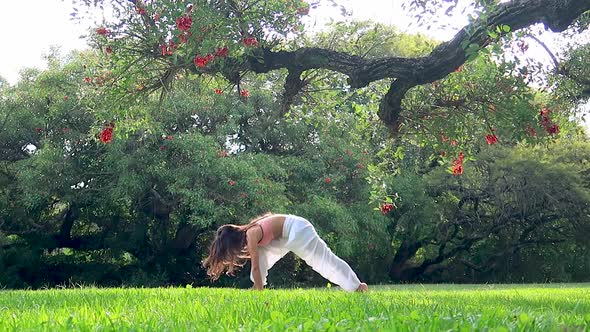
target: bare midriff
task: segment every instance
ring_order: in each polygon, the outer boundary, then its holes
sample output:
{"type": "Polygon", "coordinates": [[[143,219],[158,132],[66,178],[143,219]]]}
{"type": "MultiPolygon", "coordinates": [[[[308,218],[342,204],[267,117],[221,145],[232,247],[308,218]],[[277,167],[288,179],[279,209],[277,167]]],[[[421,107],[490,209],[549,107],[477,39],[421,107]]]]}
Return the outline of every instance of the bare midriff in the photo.
{"type": "Polygon", "coordinates": [[[261,239],[258,243],[259,246],[265,246],[269,244],[273,239],[277,239],[281,237],[283,232],[283,228],[286,217],[285,215],[276,214],[269,216],[257,221],[258,225],[261,227],[263,235],[261,239]]]}

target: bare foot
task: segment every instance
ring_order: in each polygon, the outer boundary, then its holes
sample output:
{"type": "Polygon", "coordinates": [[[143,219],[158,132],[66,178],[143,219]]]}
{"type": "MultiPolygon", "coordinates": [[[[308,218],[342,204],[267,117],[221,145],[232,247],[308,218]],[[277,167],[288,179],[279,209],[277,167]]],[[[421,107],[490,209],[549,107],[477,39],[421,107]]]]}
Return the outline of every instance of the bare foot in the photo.
{"type": "Polygon", "coordinates": [[[358,287],[356,291],[359,292],[364,292],[368,291],[368,287],[366,283],[361,283],[358,287]]]}

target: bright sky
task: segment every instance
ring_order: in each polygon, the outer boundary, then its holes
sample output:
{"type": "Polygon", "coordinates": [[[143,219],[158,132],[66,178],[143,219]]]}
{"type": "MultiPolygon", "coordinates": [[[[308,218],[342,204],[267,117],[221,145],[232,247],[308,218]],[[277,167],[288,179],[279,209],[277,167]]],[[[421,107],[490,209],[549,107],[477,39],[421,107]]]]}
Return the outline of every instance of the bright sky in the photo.
{"type": "MultiPolygon", "coordinates": [[[[26,67],[45,68],[44,56],[52,45],[60,45],[63,54],[67,54],[70,50],[86,48],[86,41],[78,37],[86,33],[86,27],[71,20],[69,15],[72,11],[71,0],[29,0],[25,1],[7,0],[0,0],[0,23],[1,39],[4,46],[0,56],[0,76],[8,80],[12,84],[16,83],[19,71],[26,67]]],[[[416,27],[407,28],[411,20],[403,14],[401,7],[402,0],[339,0],[351,11],[354,19],[369,19],[387,24],[395,25],[404,31],[415,32],[416,27]]],[[[338,13],[328,5],[329,1],[323,1],[320,8],[311,10],[308,25],[317,29],[324,25],[331,18],[340,19],[338,13]]],[[[449,40],[457,31],[447,30],[432,30],[426,33],[439,40],[449,40]]],[[[540,37],[554,50],[559,49],[556,45],[558,39],[548,33],[540,37]]],[[[545,57],[549,61],[547,54],[535,45],[531,44],[529,51],[536,57],[545,57]]],[[[459,28],[467,24],[467,19],[454,17],[451,25],[459,28]]],[[[101,22],[101,16],[95,19],[101,22]]],[[[590,119],[588,125],[590,129],[590,119]]]]}
{"type": "Polygon", "coordinates": [[[0,27],[3,50],[0,54],[0,75],[6,79],[12,84],[16,83],[19,71],[23,68],[29,67],[44,68],[43,54],[48,52],[50,45],[57,45],[61,46],[64,54],[73,49],[83,49],[87,43],[77,37],[85,33],[84,28],[69,20],[71,9],[70,3],[59,0],[30,0],[24,1],[0,0],[0,27]]]}

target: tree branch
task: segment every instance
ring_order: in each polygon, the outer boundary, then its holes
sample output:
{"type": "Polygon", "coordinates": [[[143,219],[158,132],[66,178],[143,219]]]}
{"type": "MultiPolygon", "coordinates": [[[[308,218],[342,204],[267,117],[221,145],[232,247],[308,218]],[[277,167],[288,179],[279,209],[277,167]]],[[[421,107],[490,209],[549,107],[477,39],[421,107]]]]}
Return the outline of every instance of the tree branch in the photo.
{"type": "MultiPolygon", "coordinates": [[[[331,70],[347,75],[352,88],[360,88],[380,79],[391,78],[396,79],[390,86],[380,105],[379,116],[395,137],[398,133],[400,125],[401,103],[407,91],[413,87],[438,80],[446,76],[466,61],[467,57],[465,49],[468,45],[475,44],[480,48],[487,46],[491,40],[487,32],[501,25],[507,25],[514,31],[540,22],[555,32],[563,31],[579,16],[590,9],[590,0],[514,0],[506,3],[502,3],[484,19],[478,19],[458,32],[451,41],[440,44],[428,56],[414,58],[388,57],[368,59],[341,52],[318,48],[303,48],[293,51],[280,51],[276,52],[266,49],[261,49],[247,59],[248,68],[257,73],[264,73],[281,68],[285,68],[294,73],[320,68],[331,70]]],[[[288,98],[292,91],[285,94],[288,98]]]]}
{"type": "Polygon", "coordinates": [[[551,59],[554,65],[555,69],[555,70],[559,70],[559,62],[558,62],[556,57],[555,56],[551,51],[546,44],[537,37],[533,35],[529,35],[527,36],[535,41],[547,52],[551,59]]]}

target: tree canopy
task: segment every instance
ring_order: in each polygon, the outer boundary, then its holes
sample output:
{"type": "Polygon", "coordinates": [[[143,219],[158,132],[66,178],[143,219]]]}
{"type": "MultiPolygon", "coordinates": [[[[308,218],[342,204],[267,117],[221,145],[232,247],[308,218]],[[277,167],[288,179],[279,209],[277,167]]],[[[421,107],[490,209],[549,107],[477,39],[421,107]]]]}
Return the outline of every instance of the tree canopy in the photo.
{"type": "MultiPolygon", "coordinates": [[[[458,32],[452,40],[436,45],[429,54],[410,57],[387,54],[372,56],[327,48],[303,45],[298,41],[304,31],[300,18],[315,5],[300,0],[280,1],[170,1],[150,2],[111,0],[117,19],[95,29],[96,45],[111,55],[109,76],[98,76],[101,83],[109,82],[120,89],[132,90],[138,87],[147,92],[159,89],[166,91],[179,72],[185,71],[198,75],[221,75],[240,90],[241,79],[247,72],[264,73],[280,69],[287,70],[282,101],[285,113],[306,82],[303,73],[315,69],[325,69],[346,75],[350,89],[356,89],[384,79],[392,79],[381,98],[378,115],[395,136],[402,124],[402,103],[408,91],[414,87],[439,80],[453,72],[467,61],[476,57],[479,51],[494,43],[504,36],[540,22],[553,31],[559,32],[574,26],[587,27],[587,19],[583,14],[590,9],[590,2],[586,0],[517,0],[505,2],[489,1],[477,1],[472,4],[476,10],[470,23],[458,32]]],[[[409,1],[410,6],[424,9],[422,13],[439,10],[442,2],[409,1]]],[[[579,82],[588,82],[584,77],[579,82]]],[[[87,0],[80,3],[91,4],[87,0]]]]}

